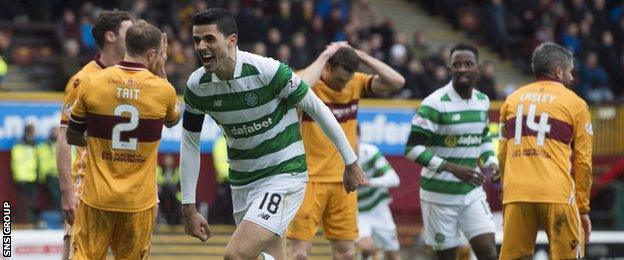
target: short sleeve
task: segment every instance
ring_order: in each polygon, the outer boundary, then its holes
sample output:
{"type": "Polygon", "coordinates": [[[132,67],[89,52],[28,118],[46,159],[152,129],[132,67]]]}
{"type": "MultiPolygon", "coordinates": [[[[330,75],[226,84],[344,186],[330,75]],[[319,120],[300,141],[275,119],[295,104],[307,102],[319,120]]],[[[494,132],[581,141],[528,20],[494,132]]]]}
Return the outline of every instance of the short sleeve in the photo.
{"type": "Polygon", "coordinates": [[[87,97],[86,95],[89,88],[90,84],[89,80],[87,80],[81,84],[80,88],[78,88],[76,97],[74,103],[71,107],[71,113],[70,120],[76,123],[85,123],[86,121],[87,107],[88,109],[87,102],[87,97]]]}
{"type": "Polygon", "coordinates": [[[166,99],[167,108],[165,118],[164,120],[167,122],[172,122],[177,120],[180,116],[180,110],[177,101],[177,97],[175,91],[175,89],[168,82],[167,84],[167,88],[166,92],[167,100],[166,99]]]}
{"type": "Polygon", "coordinates": [[[364,93],[372,94],[372,83],[374,76],[374,75],[359,72],[355,72],[353,78],[354,82],[356,83],[356,87],[360,89],[359,90],[361,94],[360,95],[364,93]]]}
{"type": "Polygon", "coordinates": [[[71,108],[75,101],[78,93],[78,88],[81,82],[80,78],[74,75],[67,83],[64,93],[62,107],[60,123],[61,126],[67,126],[71,112],[71,108]]]}

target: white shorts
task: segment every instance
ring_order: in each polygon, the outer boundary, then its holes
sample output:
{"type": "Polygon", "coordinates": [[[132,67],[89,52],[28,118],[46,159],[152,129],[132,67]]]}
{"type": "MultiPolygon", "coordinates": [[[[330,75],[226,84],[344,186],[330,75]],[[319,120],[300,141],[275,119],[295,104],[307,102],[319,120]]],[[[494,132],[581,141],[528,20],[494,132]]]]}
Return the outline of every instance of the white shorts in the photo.
{"type": "Polygon", "coordinates": [[[282,237],[286,231],[290,222],[294,217],[302,202],[305,194],[305,189],[307,181],[307,173],[293,174],[281,174],[265,178],[243,186],[232,186],[233,216],[237,226],[241,223],[243,219],[250,221],[267,229],[282,237]]]}
{"type": "Polygon", "coordinates": [[[383,249],[383,251],[392,252],[397,252],[400,250],[400,246],[397,235],[396,228],[391,212],[387,204],[377,206],[370,211],[362,213],[358,213],[358,221],[359,239],[366,237],[372,237],[374,245],[379,248],[383,249]]]}
{"type": "Polygon", "coordinates": [[[489,233],[495,233],[495,228],[490,208],[484,196],[465,206],[457,205],[444,205],[426,202],[421,200],[421,208],[423,219],[425,240],[425,244],[433,247],[435,251],[450,249],[463,244],[461,233],[469,240],[479,235],[489,233]]]}

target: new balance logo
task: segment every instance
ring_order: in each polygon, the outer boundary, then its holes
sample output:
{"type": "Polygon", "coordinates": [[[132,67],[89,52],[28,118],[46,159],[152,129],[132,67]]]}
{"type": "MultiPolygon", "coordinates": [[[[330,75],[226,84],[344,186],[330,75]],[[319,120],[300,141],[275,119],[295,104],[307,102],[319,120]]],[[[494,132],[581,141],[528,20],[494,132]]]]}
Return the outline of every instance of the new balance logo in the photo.
{"type": "Polygon", "coordinates": [[[270,215],[266,213],[261,213],[257,216],[265,220],[268,220],[270,217],[270,215]]]}
{"type": "Polygon", "coordinates": [[[222,100],[215,100],[213,104],[214,107],[221,107],[222,105],[222,100]]]}

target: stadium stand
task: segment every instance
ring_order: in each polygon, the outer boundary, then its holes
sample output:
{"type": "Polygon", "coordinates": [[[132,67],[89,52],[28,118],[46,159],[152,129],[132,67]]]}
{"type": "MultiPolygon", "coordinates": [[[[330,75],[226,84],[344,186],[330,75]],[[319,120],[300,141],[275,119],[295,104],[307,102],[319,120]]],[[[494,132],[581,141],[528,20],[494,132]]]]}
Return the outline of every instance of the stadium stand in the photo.
{"type": "Polygon", "coordinates": [[[622,36],[624,31],[624,1],[587,0],[557,1],[547,0],[537,1],[487,0],[445,1],[417,0],[430,14],[441,15],[457,29],[463,29],[466,34],[497,52],[503,57],[511,59],[515,65],[528,73],[530,69],[528,62],[532,50],[541,43],[547,41],[555,41],[572,50],[576,56],[575,73],[576,82],[575,90],[579,95],[593,103],[614,102],[621,102],[623,97],[624,79],[621,72],[624,67],[624,40],[622,36]]]}

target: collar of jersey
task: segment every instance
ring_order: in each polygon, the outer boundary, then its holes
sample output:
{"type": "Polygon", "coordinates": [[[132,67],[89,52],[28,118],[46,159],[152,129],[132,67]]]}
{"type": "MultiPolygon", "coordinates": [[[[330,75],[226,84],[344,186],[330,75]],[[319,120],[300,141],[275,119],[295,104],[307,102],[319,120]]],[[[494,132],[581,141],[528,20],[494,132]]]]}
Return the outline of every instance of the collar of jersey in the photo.
{"type": "MultiPolygon", "coordinates": [[[[457,93],[452,85],[452,81],[451,81],[443,88],[447,88],[447,93],[449,97],[452,101],[460,101],[465,100],[457,93]]],[[[476,98],[476,91],[473,87],[472,91],[471,100],[477,99],[476,98]]]]}
{"type": "Polygon", "coordinates": [[[96,64],[96,65],[100,67],[100,69],[103,69],[107,67],[101,62],[100,57],[101,59],[101,54],[99,53],[95,55],[94,59],[93,59],[96,64]]]}
{"type": "MultiPolygon", "coordinates": [[[[235,68],[234,72],[233,79],[240,77],[240,76],[242,72],[243,61],[242,60],[242,53],[243,52],[239,51],[238,46],[236,46],[236,61],[235,68]]],[[[216,73],[211,73],[211,82],[221,82],[224,80],[219,79],[216,73]]]]}
{"type": "Polygon", "coordinates": [[[124,61],[122,61],[117,64],[117,65],[123,69],[132,70],[147,70],[146,66],[144,64],[132,62],[124,61]]]}

